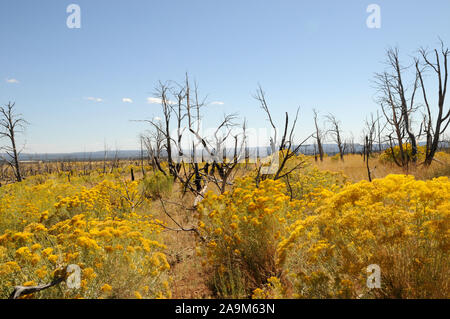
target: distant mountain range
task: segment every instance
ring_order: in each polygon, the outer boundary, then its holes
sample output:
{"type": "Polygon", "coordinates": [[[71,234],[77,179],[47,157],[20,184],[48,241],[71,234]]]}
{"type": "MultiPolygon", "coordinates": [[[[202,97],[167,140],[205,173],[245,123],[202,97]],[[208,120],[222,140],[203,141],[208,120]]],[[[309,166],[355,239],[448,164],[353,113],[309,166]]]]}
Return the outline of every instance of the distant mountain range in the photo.
{"type": "MultiPolygon", "coordinates": [[[[85,152],[63,153],[24,153],[20,154],[19,159],[23,161],[97,161],[105,159],[105,151],[97,151],[95,152],[85,152]]],[[[115,158],[122,159],[139,159],[141,155],[141,150],[119,150],[117,151],[107,151],[106,156],[107,160],[111,160],[115,158]]],[[[259,153],[262,156],[267,156],[270,152],[270,147],[260,147],[258,148],[254,147],[249,149],[250,156],[254,156],[259,153]]],[[[323,144],[324,152],[329,155],[333,155],[339,152],[339,150],[336,144],[323,144]]],[[[308,155],[314,154],[314,144],[308,144],[300,147],[300,153],[308,155]]],[[[363,145],[356,143],[354,145],[354,151],[358,153],[363,151],[363,145]]],[[[227,155],[231,157],[233,154],[234,149],[226,149],[227,155]]],[[[449,147],[448,142],[441,142],[441,146],[449,147]]],[[[374,150],[378,150],[379,148],[377,143],[373,145],[374,150]]],[[[382,144],[382,149],[388,148],[388,144],[382,144]]],[[[167,154],[163,151],[161,156],[164,158],[167,154]]],[[[425,145],[425,142],[419,142],[419,145],[425,145]]],[[[207,151],[202,151],[205,156],[207,151]]],[[[185,152],[189,155],[189,150],[185,152]]],[[[5,154],[0,154],[3,158],[5,154]]],[[[147,154],[144,151],[144,156],[147,154]]]]}
{"type": "MultiPolygon", "coordinates": [[[[97,151],[95,152],[85,152],[63,153],[21,153],[19,157],[20,161],[73,161],[77,160],[82,161],[97,161],[105,159],[105,151],[97,151]]],[[[139,159],[141,155],[141,150],[119,150],[117,151],[106,151],[106,157],[109,161],[115,158],[122,159],[139,159]]],[[[325,154],[333,155],[339,152],[338,148],[336,144],[324,144],[323,147],[325,154]]],[[[263,154],[270,154],[270,147],[261,147],[257,148],[253,148],[249,148],[250,155],[254,155],[258,153],[263,154]]],[[[300,153],[308,155],[314,154],[314,145],[308,144],[300,147],[300,153]]],[[[363,146],[359,144],[354,144],[355,152],[360,152],[363,150],[363,146]]],[[[227,149],[226,153],[232,157],[233,149],[227,149]]],[[[167,155],[163,152],[162,157],[167,155]]],[[[378,149],[377,145],[375,149],[378,149]]]]}

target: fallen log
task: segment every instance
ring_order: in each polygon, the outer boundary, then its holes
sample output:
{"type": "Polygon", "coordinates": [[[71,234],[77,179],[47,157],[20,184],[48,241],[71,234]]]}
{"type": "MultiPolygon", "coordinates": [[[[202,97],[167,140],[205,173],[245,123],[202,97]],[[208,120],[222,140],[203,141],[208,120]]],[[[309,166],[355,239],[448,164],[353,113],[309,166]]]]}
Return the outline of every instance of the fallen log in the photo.
{"type": "Polygon", "coordinates": [[[68,275],[75,270],[74,265],[70,265],[65,267],[62,266],[55,271],[53,280],[49,283],[35,286],[15,286],[13,292],[10,294],[9,299],[17,299],[21,296],[31,294],[55,286],[68,279],[68,275]]]}
{"type": "Polygon", "coordinates": [[[64,276],[59,278],[55,279],[50,283],[36,286],[15,286],[13,291],[9,297],[9,299],[18,299],[20,296],[29,294],[37,292],[51,287],[59,284],[65,280],[64,276]]]}

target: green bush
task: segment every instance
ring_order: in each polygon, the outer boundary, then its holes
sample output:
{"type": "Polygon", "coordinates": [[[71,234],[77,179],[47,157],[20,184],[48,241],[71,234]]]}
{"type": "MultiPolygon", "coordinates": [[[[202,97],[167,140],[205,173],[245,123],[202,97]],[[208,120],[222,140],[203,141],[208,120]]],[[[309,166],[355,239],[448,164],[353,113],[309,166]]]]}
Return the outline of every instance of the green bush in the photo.
{"type": "Polygon", "coordinates": [[[167,176],[160,172],[155,173],[150,175],[145,176],[141,184],[142,190],[147,198],[158,198],[164,195],[170,194],[172,190],[173,186],[173,179],[169,176],[167,176]]]}

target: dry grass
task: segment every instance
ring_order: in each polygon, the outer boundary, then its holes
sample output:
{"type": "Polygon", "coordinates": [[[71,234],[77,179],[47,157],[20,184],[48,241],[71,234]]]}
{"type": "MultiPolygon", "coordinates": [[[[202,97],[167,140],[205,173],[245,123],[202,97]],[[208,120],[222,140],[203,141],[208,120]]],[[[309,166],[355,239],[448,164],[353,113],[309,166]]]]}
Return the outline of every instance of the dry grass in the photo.
{"type": "MultiPolygon", "coordinates": [[[[212,298],[212,293],[208,287],[207,281],[208,277],[205,269],[196,253],[196,249],[199,239],[193,232],[187,231],[175,231],[167,229],[163,233],[163,241],[168,248],[167,252],[169,264],[171,265],[172,289],[172,298],[181,299],[212,298]]],[[[178,205],[172,203],[193,203],[194,199],[191,194],[187,194],[182,198],[179,197],[180,191],[176,186],[171,197],[165,203],[165,207],[168,213],[180,224],[186,229],[197,227],[197,220],[192,210],[184,209],[178,205]]],[[[154,201],[152,209],[152,213],[167,224],[168,227],[175,229],[180,228],[164,213],[164,209],[159,201],[154,201]]]]}
{"type": "MultiPolygon", "coordinates": [[[[163,241],[167,247],[168,260],[171,266],[172,288],[172,298],[213,298],[214,296],[209,284],[210,272],[202,263],[201,258],[197,256],[196,251],[199,239],[193,232],[166,230],[162,233],[163,241]]],[[[428,169],[421,165],[411,166],[406,170],[399,167],[394,164],[384,163],[376,157],[369,159],[373,178],[381,178],[391,174],[412,174],[418,179],[428,179],[439,176],[450,176],[450,156],[435,161],[428,169]]],[[[187,229],[197,226],[198,221],[194,211],[182,207],[191,207],[194,201],[194,197],[191,193],[182,197],[179,183],[176,183],[170,193],[165,196],[167,212],[180,224],[187,229]]],[[[366,165],[361,155],[346,155],[343,162],[339,160],[332,160],[331,157],[326,157],[323,162],[311,160],[319,169],[337,172],[343,172],[353,182],[368,179],[366,165]]],[[[166,222],[170,228],[179,228],[165,213],[159,200],[154,200],[150,208],[150,213],[155,217],[166,222]]],[[[121,161],[123,179],[130,179],[130,165],[140,164],[129,161],[121,161]]],[[[250,165],[246,169],[242,166],[235,175],[241,177],[253,172],[254,165],[250,165]]],[[[142,172],[135,166],[134,176],[139,181],[142,177],[142,172]]],[[[85,163],[76,163],[72,164],[79,171],[83,170],[85,163]]],[[[211,182],[208,189],[217,193],[217,189],[211,182]]],[[[98,167],[94,167],[99,169],[101,163],[96,163],[98,167]]],[[[53,169],[57,168],[56,163],[53,169]]],[[[37,169],[33,167],[36,173],[37,169]]]]}
{"type": "MultiPolygon", "coordinates": [[[[164,242],[168,248],[169,261],[171,265],[172,289],[172,298],[213,298],[213,293],[210,289],[208,282],[209,275],[208,271],[201,263],[201,258],[196,255],[196,247],[198,247],[198,237],[192,232],[166,230],[163,234],[164,242]]],[[[377,157],[370,160],[373,178],[381,178],[391,174],[412,174],[418,179],[429,179],[438,176],[449,175],[450,162],[436,162],[429,168],[425,168],[421,165],[410,167],[407,171],[393,164],[387,164],[379,161],[377,157]]],[[[346,155],[344,162],[332,160],[328,157],[322,162],[314,163],[319,169],[337,172],[342,171],[353,182],[368,179],[365,163],[360,155],[346,155]]],[[[167,203],[166,208],[170,215],[186,228],[197,227],[197,220],[193,211],[184,209],[179,205],[167,203]]],[[[186,207],[192,205],[194,198],[190,193],[181,198],[180,188],[177,183],[171,194],[165,199],[170,202],[183,203],[186,207]]],[[[151,211],[159,218],[165,221],[169,227],[178,228],[165,214],[160,202],[154,201],[151,211]]],[[[246,168],[241,168],[237,175],[244,176],[250,172],[253,166],[246,168]]],[[[216,188],[211,182],[208,189],[217,192],[216,188]]]]}
{"type": "MultiPolygon", "coordinates": [[[[372,173],[372,178],[382,178],[390,174],[401,174],[414,175],[418,179],[425,180],[440,176],[450,176],[450,162],[448,160],[439,160],[434,162],[431,166],[427,168],[420,164],[414,166],[412,165],[407,169],[401,168],[394,164],[384,163],[376,157],[370,159],[369,163],[372,173]]],[[[357,182],[361,180],[368,180],[367,168],[362,156],[358,155],[348,155],[344,157],[344,161],[337,160],[332,160],[331,157],[326,157],[323,162],[318,161],[314,163],[319,169],[337,172],[341,171],[342,172],[349,177],[352,182],[357,182]]]]}

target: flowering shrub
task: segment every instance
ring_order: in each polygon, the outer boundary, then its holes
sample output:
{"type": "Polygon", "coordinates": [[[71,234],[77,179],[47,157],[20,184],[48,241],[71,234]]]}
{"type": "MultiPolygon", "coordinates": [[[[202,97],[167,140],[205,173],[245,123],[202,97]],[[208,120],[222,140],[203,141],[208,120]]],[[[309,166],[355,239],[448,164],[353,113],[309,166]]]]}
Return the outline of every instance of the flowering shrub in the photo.
{"type": "Polygon", "coordinates": [[[156,198],[165,195],[169,195],[172,190],[173,186],[173,177],[167,176],[162,173],[158,171],[154,174],[146,176],[143,181],[142,186],[145,193],[146,197],[152,198],[156,198]]]}
{"type": "Polygon", "coordinates": [[[40,176],[27,178],[26,182],[10,184],[0,188],[0,234],[2,234],[8,229],[21,229],[29,223],[34,222],[45,222],[54,212],[53,204],[63,197],[75,194],[81,189],[81,186],[67,183],[59,182],[54,179],[49,179],[45,181],[41,180],[40,176]]]}
{"type": "Polygon", "coordinates": [[[340,154],[338,153],[336,154],[331,157],[330,156],[331,161],[332,161],[336,162],[340,160],[340,154]]]}
{"type": "MultiPolygon", "coordinates": [[[[393,147],[393,152],[391,148],[387,148],[380,156],[379,159],[383,162],[394,162],[394,158],[398,160],[399,161],[401,161],[400,148],[398,145],[393,147]]],[[[426,147],[424,146],[417,146],[417,151],[416,158],[419,162],[420,161],[425,159],[425,155],[426,147]]],[[[406,143],[402,145],[403,151],[404,153],[407,158],[412,159],[412,148],[411,144],[407,143],[406,143]]]]}
{"type": "Polygon", "coordinates": [[[219,196],[208,192],[200,207],[200,230],[207,241],[198,252],[203,255],[212,271],[212,284],[219,296],[224,297],[284,298],[288,297],[313,298],[399,297],[403,298],[448,297],[448,259],[450,214],[450,183],[446,177],[425,181],[416,181],[413,176],[391,175],[371,182],[366,181],[350,184],[343,175],[308,168],[291,176],[291,186],[294,195],[291,201],[285,183],[266,179],[257,188],[250,178],[238,180],[232,191],[219,196]],[[371,263],[381,266],[382,289],[368,289],[366,285],[367,274],[366,269],[371,263]]]}
{"type": "Polygon", "coordinates": [[[416,181],[413,176],[390,175],[385,178],[374,180],[372,183],[365,181],[345,186],[339,193],[325,191],[321,203],[312,215],[306,215],[291,226],[289,235],[279,244],[277,251],[277,265],[283,269],[286,287],[291,287],[291,297],[368,297],[417,298],[449,298],[448,284],[449,247],[450,203],[450,182],[446,176],[428,181],[416,181]],[[382,289],[369,290],[366,286],[366,267],[372,263],[381,266],[382,289]]]}
{"type": "Polygon", "coordinates": [[[313,202],[313,197],[319,193],[324,189],[335,191],[339,190],[344,184],[348,183],[348,177],[340,172],[333,172],[325,170],[321,170],[314,166],[308,165],[303,168],[290,174],[289,179],[292,190],[292,197],[295,199],[302,199],[310,201],[308,202],[313,202]]]}
{"type": "Polygon", "coordinates": [[[449,161],[450,163],[450,153],[441,151],[435,153],[435,158],[448,163],[449,161]]]}
{"type": "Polygon", "coordinates": [[[291,191],[294,199],[290,201],[290,193],[284,182],[265,179],[257,188],[252,178],[246,178],[236,181],[234,189],[219,196],[212,193],[207,194],[199,207],[201,233],[207,238],[207,242],[201,251],[213,269],[212,286],[221,297],[237,297],[250,296],[252,290],[264,284],[269,277],[276,275],[279,271],[276,265],[276,250],[278,244],[286,234],[287,227],[298,219],[301,209],[311,209],[311,198],[319,196],[321,191],[325,189],[338,189],[345,179],[342,174],[321,171],[308,165],[303,171],[298,171],[291,175],[291,191]]]}
{"type": "MultiPolygon", "coordinates": [[[[385,178],[351,184],[344,174],[317,169],[312,163],[313,159],[298,155],[285,169],[286,173],[301,163],[301,168],[293,170],[289,176],[275,181],[268,176],[256,186],[254,172],[234,181],[229,191],[219,195],[209,192],[198,206],[198,230],[203,240],[197,247],[214,292],[220,297],[297,298],[449,298],[450,181],[445,176],[425,181],[415,180],[412,176],[390,175],[385,178]],[[381,267],[381,289],[368,289],[366,267],[375,263],[381,267]]],[[[15,285],[31,286],[50,282],[71,263],[81,267],[81,288],[71,290],[64,283],[29,296],[36,298],[166,298],[171,296],[167,249],[160,238],[164,223],[148,213],[153,200],[177,191],[172,179],[160,173],[149,174],[141,181],[129,181],[123,178],[131,170],[130,166],[123,171],[115,168],[113,174],[104,174],[100,168],[88,175],[73,173],[69,179],[65,172],[31,177],[22,182],[0,187],[0,298],[7,298],[15,285]]],[[[448,162],[448,154],[442,152],[435,155],[444,164],[448,162]]]]}
{"type": "Polygon", "coordinates": [[[56,272],[70,264],[80,265],[81,271],[81,287],[77,289],[68,289],[63,282],[58,288],[50,288],[37,293],[32,297],[53,298],[136,298],[140,297],[155,298],[170,297],[168,270],[170,268],[164,253],[165,246],[159,242],[159,234],[162,229],[161,222],[149,215],[139,214],[136,210],[137,204],[143,200],[137,182],[123,182],[103,181],[90,188],[59,183],[55,180],[49,180],[40,185],[27,185],[33,181],[28,179],[24,182],[1,187],[0,214],[0,295],[3,299],[8,296],[15,285],[33,285],[51,282],[56,272]]]}
{"type": "Polygon", "coordinates": [[[213,269],[212,283],[217,293],[223,297],[243,297],[249,295],[252,288],[256,288],[276,273],[275,264],[275,254],[276,248],[290,211],[288,196],[284,194],[285,188],[283,182],[266,179],[260,183],[260,187],[256,188],[252,179],[246,178],[236,182],[236,186],[231,193],[226,192],[222,195],[218,196],[210,192],[206,195],[199,208],[200,216],[200,229],[207,241],[202,250],[213,269]]]}

